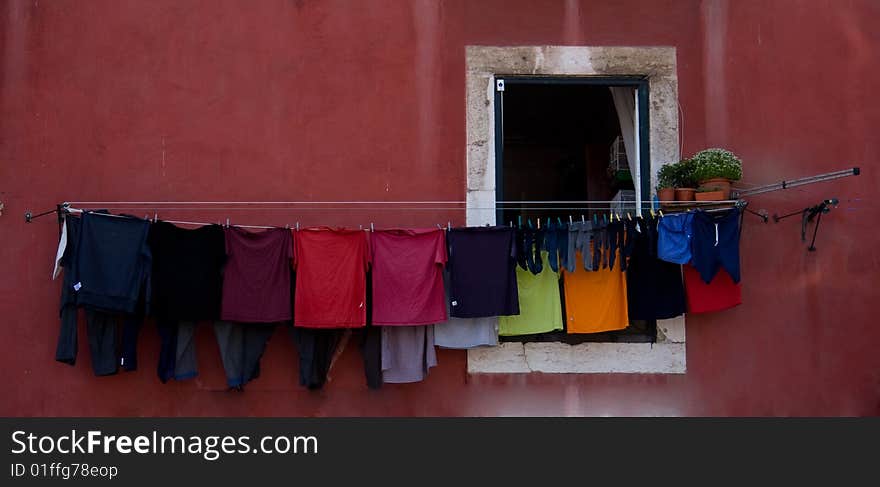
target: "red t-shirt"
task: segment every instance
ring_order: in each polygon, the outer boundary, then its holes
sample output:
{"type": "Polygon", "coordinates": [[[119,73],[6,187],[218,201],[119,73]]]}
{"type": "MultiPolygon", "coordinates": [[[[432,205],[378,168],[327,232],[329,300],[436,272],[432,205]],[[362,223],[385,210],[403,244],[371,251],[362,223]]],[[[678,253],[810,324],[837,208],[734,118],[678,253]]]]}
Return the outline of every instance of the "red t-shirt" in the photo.
{"type": "Polygon", "coordinates": [[[700,313],[713,312],[725,310],[741,304],[741,288],[739,283],[734,282],[723,266],[708,285],[701,278],[699,272],[691,264],[685,264],[684,269],[684,283],[687,300],[687,308],[689,313],[700,313]]]}
{"type": "Polygon", "coordinates": [[[296,273],[296,281],[294,311],[294,326],[312,328],[347,328],[364,327],[366,323],[366,275],[370,262],[368,237],[365,231],[321,227],[294,230],[294,266],[296,273]]]}
{"type": "Polygon", "coordinates": [[[447,260],[445,231],[441,229],[394,229],[371,232],[372,266],[372,322],[377,325],[422,325],[446,322],[447,318],[443,277],[443,267],[447,260]]]}

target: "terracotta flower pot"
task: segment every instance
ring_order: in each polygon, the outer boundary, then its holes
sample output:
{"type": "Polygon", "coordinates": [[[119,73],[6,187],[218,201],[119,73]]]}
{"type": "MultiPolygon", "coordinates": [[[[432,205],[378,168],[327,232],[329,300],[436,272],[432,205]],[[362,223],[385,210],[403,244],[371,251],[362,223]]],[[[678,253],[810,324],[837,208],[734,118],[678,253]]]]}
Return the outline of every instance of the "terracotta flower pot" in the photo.
{"type": "Polygon", "coordinates": [[[693,201],[696,190],[695,188],[675,188],[675,201],[693,201]]]}
{"type": "Polygon", "coordinates": [[[714,191],[710,191],[696,192],[695,195],[696,201],[720,201],[726,199],[723,192],[719,190],[714,191]]]}
{"type": "Polygon", "coordinates": [[[671,188],[666,188],[658,189],[657,194],[658,199],[662,202],[671,201],[675,200],[675,189],[670,187],[671,188]]]}
{"type": "Polygon", "coordinates": [[[700,188],[711,189],[717,190],[723,193],[722,199],[729,199],[730,194],[731,190],[731,180],[724,178],[714,178],[706,180],[700,181],[700,188]]]}

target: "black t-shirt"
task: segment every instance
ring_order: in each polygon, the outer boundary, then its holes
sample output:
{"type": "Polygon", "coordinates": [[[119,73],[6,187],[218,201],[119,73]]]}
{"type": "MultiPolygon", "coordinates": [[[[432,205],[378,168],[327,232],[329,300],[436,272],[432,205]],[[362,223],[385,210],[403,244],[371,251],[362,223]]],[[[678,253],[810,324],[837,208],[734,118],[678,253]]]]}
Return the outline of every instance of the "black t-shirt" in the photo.
{"type": "Polygon", "coordinates": [[[519,315],[518,291],[515,270],[517,257],[514,228],[509,227],[474,227],[452,229],[448,231],[447,240],[449,248],[447,265],[450,278],[450,315],[454,317],[469,318],[514,315],[519,315]]]}
{"type": "Polygon", "coordinates": [[[153,257],[152,284],[152,309],[155,316],[162,318],[192,321],[205,320],[214,320],[219,318],[222,289],[222,267],[225,260],[225,241],[223,229],[218,225],[211,225],[193,229],[185,229],[161,221],[152,225],[148,239],[153,257]]]}
{"type": "Polygon", "coordinates": [[[635,221],[627,225],[632,239],[632,251],[626,271],[627,284],[628,314],[630,319],[644,320],[667,319],[682,315],[685,311],[685,297],[681,266],[657,258],[656,246],[657,240],[657,219],[647,218],[639,222],[641,232],[635,231],[635,221]]]}

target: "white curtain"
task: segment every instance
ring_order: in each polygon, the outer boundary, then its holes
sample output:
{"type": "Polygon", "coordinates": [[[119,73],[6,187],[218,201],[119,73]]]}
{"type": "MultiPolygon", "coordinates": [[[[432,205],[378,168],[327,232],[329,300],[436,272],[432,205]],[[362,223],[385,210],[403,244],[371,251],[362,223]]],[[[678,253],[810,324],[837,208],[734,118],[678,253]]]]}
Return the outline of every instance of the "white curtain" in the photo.
{"type": "Polygon", "coordinates": [[[636,211],[637,215],[641,216],[641,183],[638,129],[637,90],[629,87],[610,87],[619,122],[630,171],[633,179],[635,191],[636,211]]]}

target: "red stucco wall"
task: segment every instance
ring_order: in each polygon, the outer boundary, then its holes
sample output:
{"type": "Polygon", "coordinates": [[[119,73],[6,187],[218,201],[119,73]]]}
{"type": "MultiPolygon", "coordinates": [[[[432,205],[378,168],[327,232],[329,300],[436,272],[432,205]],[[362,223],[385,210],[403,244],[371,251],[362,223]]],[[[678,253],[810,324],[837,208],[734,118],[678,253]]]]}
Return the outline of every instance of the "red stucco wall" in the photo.
{"type": "MultiPolygon", "coordinates": [[[[871,90],[880,80],[878,53],[880,5],[872,1],[702,1],[534,2],[529,0],[320,2],[314,1],[68,1],[46,2],[8,1],[1,5],[3,34],[0,92],[0,201],[7,206],[0,220],[0,323],[2,338],[0,415],[867,415],[880,413],[880,330],[873,312],[880,272],[880,213],[872,188],[879,184],[880,110],[871,90]],[[861,165],[863,176],[754,198],[750,207],[783,213],[839,196],[842,205],[823,220],[815,254],[800,243],[797,217],[772,225],[747,216],[742,245],[744,305],[727,313],[688,317],[686,375],[466,376],[464,351],[440,351],[439,364],[424,383],[366,390],[357,347],[349,343],[324,391],[308,392],[297,385],[295,351],[287,335],[279,331],[270,343],[260,377],[242,393],[227,393],[211,327],[201,327],[198,340],[201,375],[194,381],[161,385],[155,377],[157,334],[148,325],[140,340],[141,370],[112,377],[92,377],[85,340],[80,339],[80,360],[75,368],[54,362],[59,284],[49,279],[57,229],[50,217],[25,225],[23,211],[48,209],[63,200],[463,200],[465,170],[464,45],[669,45],[677,47],[684,153],[719,144],[735,150],[745,161],[745,183],[757,184],[861,165]]],[[[161,216],[262,223],[431,225],[451,219],[463,224],[462,212],[203,212],[165,212],[161,216]]]]}

